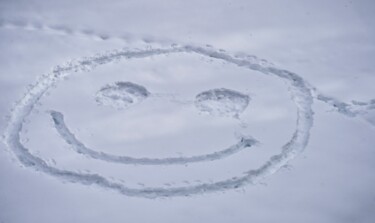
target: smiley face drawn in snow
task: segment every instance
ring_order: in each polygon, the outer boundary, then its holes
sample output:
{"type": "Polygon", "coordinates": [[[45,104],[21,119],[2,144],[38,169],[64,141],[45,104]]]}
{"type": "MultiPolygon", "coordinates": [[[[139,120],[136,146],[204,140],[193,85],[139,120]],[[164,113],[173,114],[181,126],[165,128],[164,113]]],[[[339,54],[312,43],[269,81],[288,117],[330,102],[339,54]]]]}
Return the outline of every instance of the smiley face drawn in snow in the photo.
{"type": "MultiPolygon", "coordinates": [[[[313,123],[311,106],[313,98],[309,87],[301,77],[291,72],[266,65],[262,65],[256,61],[247,58],[237,57],[227,53],[210,48],[189,46],[173,46],[169,48],[137,50],[126,50],[107,53],[72,62],[65,65],[56,67],[51,73],[42,77],[19,102],[13,110],[4,137],[6,143],[23,165],[59,178],[68,181],[89,185],[93,184],[105,188],[114,190],[126,195],[150,198],[158,197],[185,196],[237,188],[259,180],[274,173],[304,150],[308,142],[310,129],[313,123]],[[225,61],[231,64],[265,74],[274,76],[287,82],[292,96],[292,100],[297,108],[297,115],[296,128],[291,139],[284,144],[281,153],[273,156],[257,169],[250,170],[240,175],[219,181],[188,186],[170,187],[172,188],[160,187],[132,188],[120,183],[114,182],[98,174],[91,174],[65,170],[50,165],[42,159],[32,154],[20,141],[20,133],[23,127],[23,122],[33,109],[35,104],[42,98],[48,89],[52,86],[75,72],[88,70],[100,65],[109,63],[115,60],[134,58],[142,58],[159,55],[179,53],[190,53],[225,61]]],[[[96,152],[84,146],[70,131],[65,124],[62,113],[53,110],[51,113],[56,127],[62,137],[73,146],[76,151],[97,159],[128,164],[175,164],[218,159],[227,156],[244,148],[254,145],[256,141],[251,138],[241,138],[237,144],[227,149],[213,153],[190,157],[182,157],[159,159],[141,159],[96,152]]],[[[222,88],[215,88],[200,93],[195,97],[194,105],[199,111],[209,113],[213,115],[228,115],[236,117],[248,106],[250,98],[241,92],[222,88]]],[[[97,101],[104,105],[110,103],[116,106],[124,107],[144,101],[152,94],[145,88],[132,82],[121,82],[105,86],[98,92],[97,101]]]]}

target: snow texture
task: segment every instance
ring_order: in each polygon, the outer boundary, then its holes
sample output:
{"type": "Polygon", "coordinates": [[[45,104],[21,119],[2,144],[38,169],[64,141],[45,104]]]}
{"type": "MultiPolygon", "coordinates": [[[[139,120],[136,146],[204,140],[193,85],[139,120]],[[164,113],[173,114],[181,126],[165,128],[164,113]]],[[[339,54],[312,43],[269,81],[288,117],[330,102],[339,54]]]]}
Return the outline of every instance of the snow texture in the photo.
{"type": "Polygon", "coordinates": [[[107,85],[103,87],[97,92],[96,97],[96,101],[101,105],[106,105],[111,106],[118,109],[124,109],[128,108],[133,105],[137,104],[146,99],[150,94],[145,87],[129,82],[118,82],[113,84],[107,85]]]}
{"type": "MultiPolygon", "coordinates": [[[[16,104],[12,111],[2,139],[23,166],[44,173],[62,180],[85,185],[92,185],[116,191],[124,195],[129,196],[148,198],[186,196],[234,189],[258,182],[264,178],[273,174],[303,152],[309,141],[310,133],[314,120],[312,106],[314,99],[327,103],[341,113],[350,117],[354,117],[358,114],[365,113],[374,108],[374,100],[367,102],[360,102],[356,101],[351,105],[321,94],[316,95],[317,90],[313,87],[299,75],[290,71],[273,66],[254,56],[248,57],[239,56],[208,46],[203,47],[190,44],[180,45],[171,42],[169,47],[160,48],[128,49],[112,51],[70,61],[65,64],[56,66],[50,73],[41,76],[37,81],[16,104]],[[274,155],[267,161],[259,167],[226,179],[209,183],[199,183],[195,185],[172,187],[130,187],[125,184],[115,182],[98,174],[91,174],[65,170],[50,165],[44,160],[30,152],[21,141],[20,136],[25,120],[33,110],[35,106],[50,88],[62,81],[68,76],[78,72],[89,71],[104,64],[108,64],[118,60],[139,59],[160,55],[184,53],[196,54],[206,57],[216,59],[266,75],[270,75],[288,83],[292,100],[297,109],[297,117],[293,136],[282,147],[281,153],[274,155]]],[[[237,144],[227,149],[210,154],[193,157],[169,157],[162,159],[136,158],[121,156],[116,156],[91,150],[78,141],[65,125],[63,115],[55,110],[50,112],[56,128],[62,138],[78,152],[103,161],[130,164],[161,165],[181,164],[191,162],[210,161],[223,158],[241,150],[246,147],[253,146],[256,141],[252,139],[243,139],[237,144]]],[[[197,95],[195,104],[201,111],[216,115],[224,115],[237,116],[248,106],[250,99],[247,95],[227,89],[214,89],[197,95]]],[[[119,108],[126,108],[147,98],[150,94],[144,87],[128,82],[119,82],[104,87],[98,92],[97,101],[105,105],[110,105],[119,108]]],[[[13,23],[3,21],[1,25],[7,28],[22,28],[49,32],[54,31],[67,35],[78,32],[62,27],[41,26],[34,24],[13,23]]],[[[92,32],[88,33],[82,32],[84,36],[106,39],[116,38],[109,35],[103,35],[92,32]]],[[[158,42],[155,38],[146,42],[158,42]]]]}
{"type": "Polygon", "coordinates": [[[220,89],[214,89],[206,91],[201,93],[196,96],[195,104],[198,109],[203,113],[211,114],[212,115],[225,116],[238,117],[247,107],[251,98],[248,95],[232,90],[222,88],[220,89]]]}

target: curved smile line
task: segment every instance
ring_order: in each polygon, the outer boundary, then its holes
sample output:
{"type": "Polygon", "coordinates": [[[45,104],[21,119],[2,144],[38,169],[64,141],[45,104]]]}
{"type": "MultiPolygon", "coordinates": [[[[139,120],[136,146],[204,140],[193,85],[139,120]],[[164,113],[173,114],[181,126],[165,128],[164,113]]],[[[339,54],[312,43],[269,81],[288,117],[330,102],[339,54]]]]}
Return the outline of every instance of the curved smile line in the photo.
{"type": "Polygon", "coordinates": [[[233,145],[226,149],[211,153],[207,154],[185,157],[152,158],[138,158],[126,156],[119,156],[102,152],[98,152],[87,147],[83,143],[79,141],[66,125],[65,123],[63,114],[57,111],[49,111],[51,116],[55,127],[57,131],[64,140],[78,153],[86,155],[92,158],[115,163],[126,164],[149,165],[166,165],[183,164],[201,162],[217,160],[227,157],[240,151],[248,147],[252,147],[258,143],[258,141],[250,137],[242,137],[239,142],[233,145]]]}

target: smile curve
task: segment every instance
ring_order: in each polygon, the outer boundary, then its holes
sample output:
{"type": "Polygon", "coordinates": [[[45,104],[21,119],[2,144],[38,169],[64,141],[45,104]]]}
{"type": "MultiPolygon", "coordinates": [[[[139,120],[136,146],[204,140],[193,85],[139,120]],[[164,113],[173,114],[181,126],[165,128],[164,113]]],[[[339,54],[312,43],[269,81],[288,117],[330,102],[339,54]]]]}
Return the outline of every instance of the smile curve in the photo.
{"type": "Polygon", "coordinates": [[[78,153],[89,156],[90,158],[102,160],[108,162],[118,163],[123,164],[146,165],[185,165],[183,164],[202,162],[218,160],[227,157],[236,153],[246,148],[256,145],[259,142],[253,138],[249,137],[243,137],[235,144],[231,146],[226,149],[207,154],[184,157],[153,158],[138,158],[127,156],[119,156],[102,152],[98,152],[87,147],[83,143],[79,141],[66,125],[64,119],[64,115],[57,111],[49,111],[53,121],[55,128],[61,137],[78,153]]]}

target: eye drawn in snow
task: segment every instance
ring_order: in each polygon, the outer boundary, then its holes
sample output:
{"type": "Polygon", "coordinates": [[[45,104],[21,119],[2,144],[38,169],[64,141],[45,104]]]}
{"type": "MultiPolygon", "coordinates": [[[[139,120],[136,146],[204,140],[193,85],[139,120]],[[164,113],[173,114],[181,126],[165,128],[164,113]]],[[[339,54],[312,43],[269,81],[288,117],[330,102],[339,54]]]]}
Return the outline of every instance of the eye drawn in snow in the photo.
{"type": "MultiPolygon", "coordinates": [[[[221,50],[216,50],[211,47],[203,47],[191,45],[179,45],[173,44],[169,47],[155,49],[147,48],[142,50],[136,49],[132,50],[128,49],[105,53],[70,62],[64,65],[58,66],[48,74],[41,77],[16,104],[11,113],[3,137],[3,141],[14,154],[23,166],[39,171],[62,180],[85,185],[93,185],[118,192],[124,195],[148,198],[186,196],[235,189],[250,184],[256,183],[260,180],[275,173],[304,151],[308,143],[313,122],[313,115],[312,104],[314,99],[327,103],[343,114],[352,117],[359,115],[366,114],[371,110],[375,109],[375,101],[366,102],[355,102],[348,104],[319,93],[300,76],[292,72],[275,67],[255,57],[239,57],[221,50]],[[29,149],[22,143],[21,136],[25,120],[35,108],[35,106],[50,88],[62,81],[68,76],[119,60],[126,60],[132,58],[142,59],[153,56],[180,53],[188,53],[216,59],[250,70],[256,71],[260,74],[270,75],[289,84],[289,90],[291,98],[297,109],[294,134],[281,148],[281,152],[272,156],[257,168],[249,170],[229,178],[207,183],[168,187],[132,187],[124,183],[119,183],[101,175],[62,169],[49,164],[41,158],[31,153],[29,149]]],[[[120,157],[94,151],[88,148],[75,137],[65,125],[62,113],[51,111],[51,115],[56,128],[63,139],[72,146],[76,151],[106,162],[157,164],[162,165],[192,162],[209,161],[222,158],[245,147],[249,147],[255,144],[256,140],[249,138],[242,138],[239,143],[227,149],[211,154],[207,154],[195,157],[168,157],[160,160],[144,158],[120,157]]],[[[249,103],[250,97],[242,93],[224,89],[213,89],[197,95],[195,105],[200,111],[222,116],[236,116],[245,110],[249,103]]],[[[150,94],[144,87],[128,82],[120,82],[103,87],[98,93],[97,99],[100,103],[122,108],[126,108],[147,98],[150,94]]]]}
{"type": "Polygon", "coordinates": [[[195,105],[197,109],[204,113],[212,115],[234,117],[238,118],[241,113],[246,109],[249,103],[250,99],[248,95],[232,90],[223,88],[214,89],[202,92],[197,95],[195,101],[195,105]]]}
{"type": "Polygon", "coordinates": [[[95,99],[99,105],[111,106],[118,109],[126,109],[133,105],[137,104],[141,102],[147,98],[150,94],[145,87],[129,82],[115,82],[117,83],[107,85],[101,88],[97,93],[95,99]]]}

